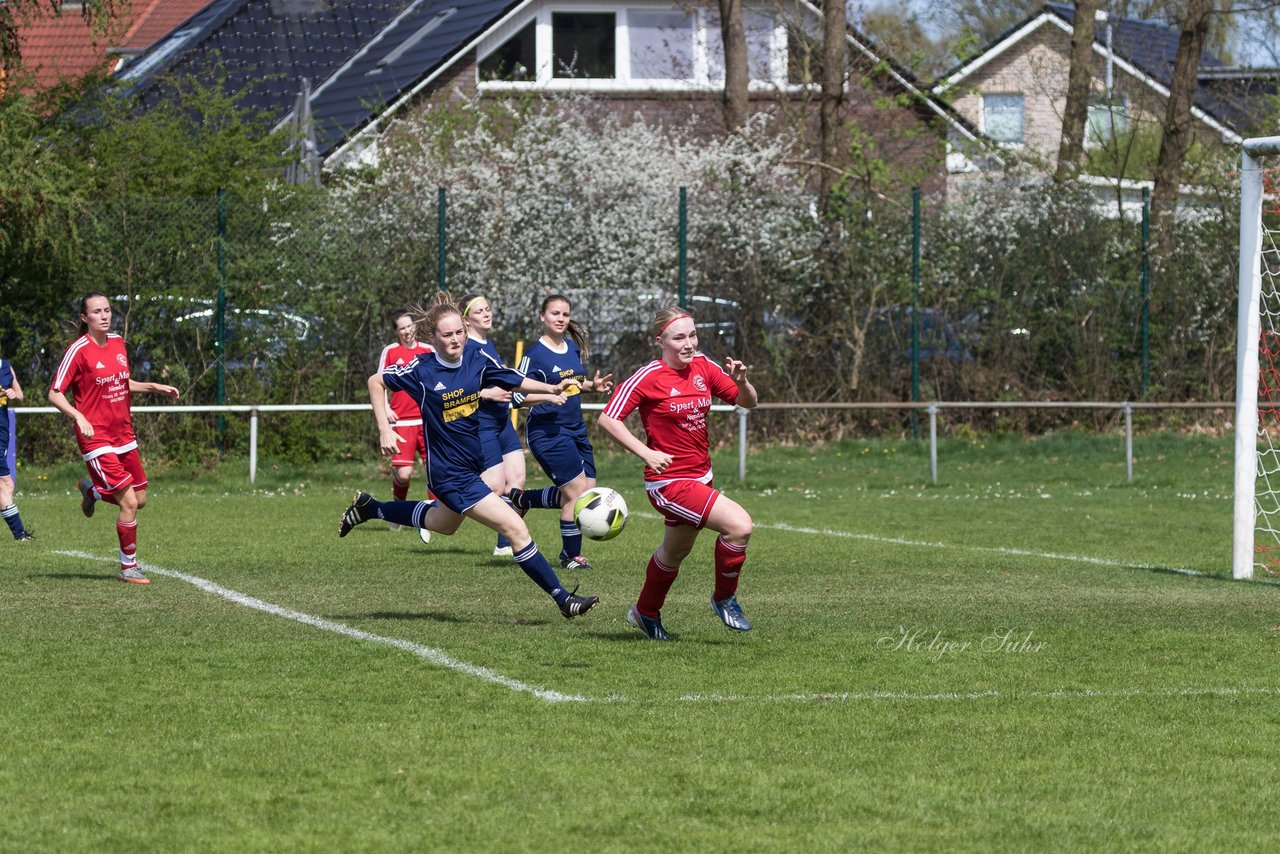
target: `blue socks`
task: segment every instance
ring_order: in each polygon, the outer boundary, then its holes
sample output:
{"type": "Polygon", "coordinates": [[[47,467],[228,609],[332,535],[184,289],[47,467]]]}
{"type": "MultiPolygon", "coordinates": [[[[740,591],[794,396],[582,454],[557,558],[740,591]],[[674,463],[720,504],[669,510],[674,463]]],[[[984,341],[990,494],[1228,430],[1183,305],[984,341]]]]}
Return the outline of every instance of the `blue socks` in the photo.
{"type": "Polygon", "coordinates": [[[374,500],[372,511],[374,517],[393,523],[408,527],[421,528],[427,512],[435,502],[431,501],[391,501],[383,502],[374,500]]]}
{"type": "Polygon", "coordinates": [[[565,601],[570,595],[560,584],[559,580],[549,563],[539,550],[536,543],[532,541],[527,547],[513,556],[524,573],[559,604],[565,601]]]}
{"type": "Polygon", "coordinates": [[[557,509],[561,507],[561,499],[559,487],[551,486],[536,490],[511,490],[516,494],[512,502],[521,509],[557,509]]]}
{"type": "Polygon", "coordinates": [[[0,509],[0,517],[3,517],[11,531],[15,539],[19,539],[25,536],[26,532],[20,517],[18,509],[15,503],[6,508],[0,509]]]}
{"type": "Polygon", "coordinates": [[[561,559],[567,559],[581,555],[582,547],[582,534],[575,521],[560,520],[560,530],[562,538],[562,548],[561,559]]]}

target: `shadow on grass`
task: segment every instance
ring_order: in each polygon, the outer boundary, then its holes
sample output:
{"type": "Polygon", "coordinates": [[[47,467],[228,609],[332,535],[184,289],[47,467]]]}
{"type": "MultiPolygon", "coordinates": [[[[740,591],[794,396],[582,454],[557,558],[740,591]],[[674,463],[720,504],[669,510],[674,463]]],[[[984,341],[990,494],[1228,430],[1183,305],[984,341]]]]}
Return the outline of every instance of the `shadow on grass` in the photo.
{"type": "Polygon", "coordinates": [[[610,642],[651,644],[658,648],[674,644],[695,644],[700,646],[716,647],[733,644],[732,636],[724,639],[698,638],[672,633],[672,641],[655,641],[636,630],[625,632],[600,630],[585,632],[585,636],[598,640],[610,642]]]}
{"type": "Polygon", "coordinates": [[[459,556],[466,555],[475,556],[475,551],[458,546],[439,547],[434,542],[429,545],[418,543],[411,545],[397,545],[393,549],[396,554],[409,555],[421,558],[429,558],[435,556],[459,556]]]}
{"type": "MultiPolygon", "coordinates": [[[[1133,567],[1155,574],[1185,578],[1189,577],[1205,581],[1239,583],[1231,574],[1217,574],[1206,571],[1199,571],[1189,572],[1182,569],[1171,567],[1145,566],[1147,567],[1133,567]]],[[[1275,576],[1255,573],[1252,582],[1265,587],[1275,587],[1280,586],[1280,576],[1275,576]]]]}
{"type": "Polygon", "coordinates": [[[442,612],[411,612],[389,611],[377,611],[357,614],[349,614],[327,615],[327,619],[338,621],[373,620],[423,620],[444,623],[465,623],[469,621],[450,613],[442,612]]]}
{"type": "Polygon", "coordinates": [[[40,578],[46,578],[60,580],[91,580],[96,581],[111,580],[115,580],[115,575],[111,573],[96,574],[90,573],[45,573],[33,577],[40,578]]]}

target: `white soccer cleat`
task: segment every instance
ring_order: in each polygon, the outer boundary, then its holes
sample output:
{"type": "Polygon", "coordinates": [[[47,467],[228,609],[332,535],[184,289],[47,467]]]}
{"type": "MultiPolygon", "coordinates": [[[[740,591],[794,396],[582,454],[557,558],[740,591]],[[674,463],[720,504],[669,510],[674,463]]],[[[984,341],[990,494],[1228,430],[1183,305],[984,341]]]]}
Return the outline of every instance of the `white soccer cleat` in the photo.
{"type": "Polygon", "coordinates": [[[402,526],[396,523],[388,523],[388,530],[391,532],[398,532],[402,526]]]}
{"type": "Polygon", "coordinates": [[[425,528],[419,528],[418,531],[421,541],[425,544],[429,544],[431,539],[431,531],[425,528]]]}

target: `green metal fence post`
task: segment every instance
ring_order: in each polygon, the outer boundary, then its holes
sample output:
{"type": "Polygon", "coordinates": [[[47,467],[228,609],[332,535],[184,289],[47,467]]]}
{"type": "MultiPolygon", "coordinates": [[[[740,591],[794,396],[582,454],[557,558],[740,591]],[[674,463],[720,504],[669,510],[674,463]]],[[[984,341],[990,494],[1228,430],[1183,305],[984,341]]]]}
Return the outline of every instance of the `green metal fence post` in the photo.
{"type": "MultiPolygon", "coordinates": [[[[920,402],[920,324],[919,320],[921,283],[921,192],[919,187],[913,187],[912,192],[912,262],[911,275],[913,292],[912,313],[912,402],[920,402]]],[[[919,439],[919,410],[913,410],[912,416],[913,438],[919,439]]]]}
{"type": "Polygon", "coordinates": [[[1141,243],[1142,256],[1141,267],[1141,389],[1143,397],[1147,396],[1149,389],[1149,325],[1150,303],[1150,190],[1144,186],[1142,193],[1142,210],[1141,243]]]}
{"type": "Polygon", "coordinates": [[[447,291],[446,262],[447,261],[446,242],[447,231],[446,226],[447,202],[447,195],[445,187],[441,186],[438,190],[437,211],[438,269],[438,287],[440,291],[447,291]]]}
{"type": "MultiPolygon", "coordinates": [[[[226,259],[227,211],[225,189],[219,188],[217,192],[217,261],[218,283],[215,337],[216,379],[216,404],[222,405],[226,404],[224,358],[225,349],[226,281],[226,259]]],[[[225,452],[225,416],[220,412],[217,417],[217,428],[220,452],[225,452]]]]}
{"type": "Polygon", "coordinates": [[[687,189],[684,185],[679,190],[678,233],[678,303],[680,307],[687,310],[687,229],[688,225],[687,208],[687,189]]]}

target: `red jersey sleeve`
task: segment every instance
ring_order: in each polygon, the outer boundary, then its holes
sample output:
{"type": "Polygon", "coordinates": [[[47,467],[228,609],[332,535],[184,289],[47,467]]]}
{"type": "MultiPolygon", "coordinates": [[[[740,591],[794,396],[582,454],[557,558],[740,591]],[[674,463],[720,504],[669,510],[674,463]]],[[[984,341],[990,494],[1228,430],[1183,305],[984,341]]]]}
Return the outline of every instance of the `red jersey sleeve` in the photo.
{"type": "Polygon", "coordinates": [[[65,394],[72,386],[83,367],[81,355],[84,347],[85,339],[83,335],[69,346],[62,359],[51,383],[51,390],[65,394]]]}
{"type": "Polygon", "coordinates": [[[628,379],[616,387],[604,410],[604,414],[617,420],[623,420],[641,404],[645,398],[644,390],[646,378],[660,366],[660,362],[651,362],[640,369],[628,379]]]}

